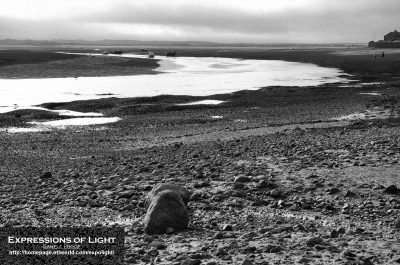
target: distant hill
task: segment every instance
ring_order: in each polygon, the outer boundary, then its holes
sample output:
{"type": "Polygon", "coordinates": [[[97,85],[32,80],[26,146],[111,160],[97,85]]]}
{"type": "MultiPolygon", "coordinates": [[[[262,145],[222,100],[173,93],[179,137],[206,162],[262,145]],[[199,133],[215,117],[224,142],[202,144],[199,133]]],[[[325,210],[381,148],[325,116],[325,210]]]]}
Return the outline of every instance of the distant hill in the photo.
{"type": "Polygon", "coordinates": [[[57,39],[51,40],[33,40],[27,39],[23,40],[11,39],[0,40],[0,45],[36,45],[40,46],[45,45],[79,45],[102,46],[164,46],[219,46],[224,44],[212,42],[198,41],[149,41],[127,40],[112,40],[106,39],[102,40],[90,41],[80,39],[74,40],[57,39]]]}
{"type": "Polygon", "coordinates": [[[3,39],[5,40],[0,40],[0,45],[36,45],[40,46],[45,45],[58,45],[58,43],[54,42],[55,41],[41,40],[33,40],[27,39],[23,40],[9,39],[3,39]]]}
{"type": "Polygon", "coordinates": [[[23,40],[11,39],[0,40],[0,45],[22,45],[45,46],[72,45],[95,46],[139,46],[146,47],[150,46],[157,47],[171,46],[190,47],[278,47],[302,47],[306,46],[333,47],[366,46],[362,44],[352,43],[335,43],[331,44],[327,43],[320,44],[316,43],[312,44],[277,43],[256,44],[252,43],[222,43],[202,41],[159,41],[155,40],[151,41],[127,40],[112,40],[108,39],[91,41],[79,39],[75,40],[56,39],[52,40],[33,40],[27,39],[23,40]]]}

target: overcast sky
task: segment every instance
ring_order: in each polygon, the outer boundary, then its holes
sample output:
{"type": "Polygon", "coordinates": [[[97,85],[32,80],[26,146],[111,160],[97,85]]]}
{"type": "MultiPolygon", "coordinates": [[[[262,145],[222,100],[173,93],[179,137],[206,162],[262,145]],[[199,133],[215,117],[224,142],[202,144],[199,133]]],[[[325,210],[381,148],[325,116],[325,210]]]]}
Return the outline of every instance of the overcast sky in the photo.
{"type": "Polygon", "coordinates": [[[56,0],[0,0],[0,39],[81,39],[90,40],[113,39],[144,40],[190,40],[223,42],[272,43],[276,42],[299,43],[351,42],[365,43],[371,40],[375,31],[375,40],[383,39],[383,35],[396,29],[400,29],[400,0],[200,0],[194,1],[188,0],[56,0]]]}

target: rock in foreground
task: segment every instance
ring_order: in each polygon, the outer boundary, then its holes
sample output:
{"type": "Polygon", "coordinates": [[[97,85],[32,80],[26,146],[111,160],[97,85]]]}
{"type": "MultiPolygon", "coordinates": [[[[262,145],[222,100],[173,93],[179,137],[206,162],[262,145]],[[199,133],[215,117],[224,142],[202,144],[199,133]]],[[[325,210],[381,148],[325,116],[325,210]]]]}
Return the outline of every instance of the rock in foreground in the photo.
{"type": "Polygon", "coordinates": [[[190,197],[190,192],[184,187],[179,186],[171,184],[162,183],[157,185],[149,192],[149,193],[146,197],[144,203],[146,209],[148,209],[153,199],[161,192],[167,190],[175,191],[181,198],[185,206],[186,205],[187,205],[189,201],[190,197]]]}
{"type": "Polygon", "coordinates": [[[148,234],[161,234],[166,232],[168,228],[173,228],[175,232],[187,228],[189,221],[189,214],[181,194],[176,191],[178,190],[182,191],[186,190],[185,195],[190,193],[184,188],[177,186],[165,184],[162,184],[157,186],[150,192],[146,198],[146,207],[148,207],[146,215],[144,219],[145,232],[148,234]],[[173,188],[171,189],[167,189],[168,186],[173,188]]]}

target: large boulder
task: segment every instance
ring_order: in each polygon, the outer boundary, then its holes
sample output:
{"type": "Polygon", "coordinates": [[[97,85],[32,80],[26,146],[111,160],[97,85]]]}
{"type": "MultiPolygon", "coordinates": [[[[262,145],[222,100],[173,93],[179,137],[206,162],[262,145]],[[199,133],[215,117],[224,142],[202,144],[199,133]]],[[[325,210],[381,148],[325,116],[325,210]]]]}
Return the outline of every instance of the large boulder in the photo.
{"type": "Polygon", "coordinates": [[[162,234],[167,232],[167,228],[173,228],[176,232],[184,229],[188,227],[189,221],[189,214],[181,195],[175,190],[168,189],[156,192],[155,193],[153,188],[150,196],[148,195],[146,199],[148,199],[149,205],[144,220],[144,229],[145,233],[150,234],[162,234]]]}
{"type": "Polygon", "coordinates": [[[151,201],[155,199],[157,195],[163,191],[168,190],[174,191],[180,195],[183,202],[185,206],[188,204],[190,197],[190,192],[184,187],[179,186],[171,184],[162,183],[157,185],[147,194],[147,195],[144,201],[144,205],[146,209],[148,209],[151,203],[151,201]]]}

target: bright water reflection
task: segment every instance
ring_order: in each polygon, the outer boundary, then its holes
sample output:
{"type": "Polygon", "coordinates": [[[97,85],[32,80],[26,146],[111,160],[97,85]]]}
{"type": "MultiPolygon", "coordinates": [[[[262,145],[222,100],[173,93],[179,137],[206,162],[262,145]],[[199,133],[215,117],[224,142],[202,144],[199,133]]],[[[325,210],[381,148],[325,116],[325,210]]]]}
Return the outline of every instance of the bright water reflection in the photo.
{"type": "Polygon", "coordinates": [[[178,104],[176,104],[182,106],[189,105],[217,105],[222,103],[226,101],[214,100],[201,100],[203,101],[190,102],[186,103],[178,104]]]}
{"type": "Polygon", "coordinates": [[[64,126],[75,126],[90,125],[103,124],[116,122],[120,120],[121,120],[121,118],[115,117],[103,117],[99,118],[76,118],[60,120],[43,122],[29,122],[30,124],[48,126],[57,126],[55,127],[64,126]]]}
{"type": "MultiPolygon", "coordinates": [[[[144,75],[100,77],[57,78],[41,79],[0,79],[0,112],[9,111],[17,106],[31,106],[49,102],[67,102],[77,100],[95,99],[107,97],[128,97],[153,96],[162,94],[203,96],[224,93],[229,93],[241,90],[254,90],[267,86],[312,86],[324,83],[343,82],[348,80],[338,77],[342,72],[336,69],[318,67],[317,65],[279,61],[255,60],[242,60],[226,58],[216,58],[168,57],[156,56],[160,61],[160,67],[155,70],[165,72],[157,75],[144,75]],[[100,94],[113,94],[107,96],[100,94]]],[[[139,55],[127,54],[126,57],[144,57],[139,55]]]]}

